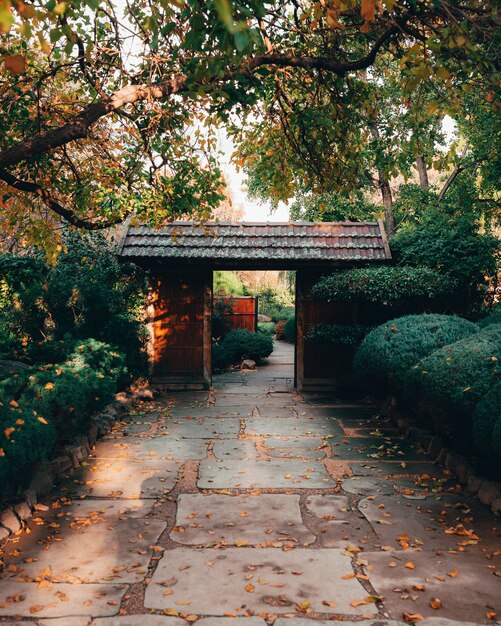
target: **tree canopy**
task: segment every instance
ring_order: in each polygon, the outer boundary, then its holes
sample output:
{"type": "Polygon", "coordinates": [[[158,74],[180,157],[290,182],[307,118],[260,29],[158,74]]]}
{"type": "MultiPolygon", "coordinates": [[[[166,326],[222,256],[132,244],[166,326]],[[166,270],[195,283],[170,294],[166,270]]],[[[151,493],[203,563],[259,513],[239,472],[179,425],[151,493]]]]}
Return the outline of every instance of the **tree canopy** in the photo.
{"type": "MultiPolygon", "coordinates": [[[[185,0],[134,1],[92,0],[33,2],[5,0],[0,4],[0,41],[3,64],[0,71],[1,136],[0,153],[1,227],[34,242],[54,232],[61,220],[85,229],[100,229],[124,221],[130,214],[141,220],[157,223],[178,216],[206,217],[223,198],[221,173],[217,164],[216,131],[222,124],[235,141],[238,164],[258,176],[265,195],[276,200],[291,198],[296,191],[322,193],[356,188],[362,179],[383,189],[387,178],[419,158],[428,166],[432,165],[433,145],[440,141],[440,120],[444,114],[463,115],[465,97],[472,94],[485,110],[484,120],[492,116],[499,76],[499,23],[495,5],[487,0],[185,0]]],[[[477,158],[485,162],[488,145],[477,158]]]]}

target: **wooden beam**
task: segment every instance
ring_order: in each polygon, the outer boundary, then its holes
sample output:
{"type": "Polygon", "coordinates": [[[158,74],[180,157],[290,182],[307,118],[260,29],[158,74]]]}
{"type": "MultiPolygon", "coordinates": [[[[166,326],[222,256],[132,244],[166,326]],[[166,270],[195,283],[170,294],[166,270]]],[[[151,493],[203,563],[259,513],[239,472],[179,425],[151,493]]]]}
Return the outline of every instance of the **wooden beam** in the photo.
{"type": "Polygon", "coordinates": [[[205,274],[204,289],[204,305],[203,328],[203,374],[205,382],[209,388],[212,384],[212,360],[211,356],[212,344],[212,304],[213,292],[212,294],[213,273],[210,271],[205,274]]]}

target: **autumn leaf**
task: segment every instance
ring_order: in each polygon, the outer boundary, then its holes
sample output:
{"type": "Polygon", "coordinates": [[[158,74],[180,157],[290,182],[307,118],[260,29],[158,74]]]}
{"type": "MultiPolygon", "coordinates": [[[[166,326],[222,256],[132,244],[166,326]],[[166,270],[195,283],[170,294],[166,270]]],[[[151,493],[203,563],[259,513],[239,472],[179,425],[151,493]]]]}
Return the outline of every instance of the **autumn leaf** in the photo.
{"type": "Polygon", "coordinates": [[[375,20],[376,0],[361,0],[361,14],[363,18],[366,22],[371,22],[375,20]]]}
{"type": "Polygon", "coordinates": [[[403,612],[403,617],[406,622],[413,623],[417,621],[419,621],[423,619],[422,615],[418,613],[409,613],[403,612]]]}
{"type": "Polygon", "coordinates": [[[37,420],[41,423],[45,425],[48,425],[48,423],[46,419],[42,417],[38,417],[37,420]]]}
{"type": "Polygon", "coordinates": [[[410,562],[405,563],[405,567],[409,569],[415,569],[415,566],[413,562],[409,561],[410,562]]]}
{"type": "Polygon", "coordinates": [[[5,428],[4,433],[4,434],[7,440],[10,440],[10,437],[13,432],[15,432],[15,428],[13,427],[12,427],[5,428]]]}
{"type": "Polygon", "coordinates": [[[4,65],[7,70],[14,74],[23,74],[26,70],[26,57],[19,54],[8,56],[9,57],[4,57],[4,65]]]}
{"type": "Polygon", "coordinates": [[[459,574],[458,571],[453,569],[449,573],[448,571],[448,576],[453,578],[458,577],[459,574]]]}
{"type": "Polygon", "coordinates": [[[442,603],[440,599],[436,598],[432,598],[430,601],[430,605],[432,609],[437,610],[441,608],[442,607],[442,603]]]}
{"type": "Polygon", "coordinates": [[[255,590],[255,589],[254,585],[253,585],[249,583],[249,584],[245,586],[245,590],[249,593],[253,593],[255,590]]]}
{"type": "Polygon", "coordinates": [[[322,600],[322,605],[326,606],[330,608],[335,608],[336,606],[336,602],[334,601],[328,601],[324,600],[323,602],[322,600]]]}
{"type": "Polygon", "coordinates": [[[29,608],[29,612],[32,614],[38,613],[38,612],[42,611],[45,607],[42,605],[34,605],[29,608]]]}

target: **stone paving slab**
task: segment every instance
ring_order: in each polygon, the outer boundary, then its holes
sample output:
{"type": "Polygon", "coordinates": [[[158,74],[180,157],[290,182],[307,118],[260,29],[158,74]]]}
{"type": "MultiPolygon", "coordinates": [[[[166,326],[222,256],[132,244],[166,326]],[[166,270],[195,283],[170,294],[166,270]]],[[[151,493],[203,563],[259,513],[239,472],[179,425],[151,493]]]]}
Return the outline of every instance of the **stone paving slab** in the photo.
{"type": "Polygon", "coordinates": [[[347,496],[340,495],[321,494],[323,495],[311,495],[306,498],[305,503],[307,510],[312,514],[321,519],[346,519],[349,506],[349,501],[347,496]]]}
{"type": "MultiPolygon", "coordinates": [[[[88,626],[91,624],[92,618],[91,616],[67,616],[60,618],[54,618],[44,619],[40,620],[40,626],[88,626]]],[[[18,625],[24,624],[22,625],[26,626],[29,624],[33,624],[33,622],[23,622],[18,625]]],[[[114,619],[112,618],[103,618],[106,619],[114,619]]]]}
{"type": "Polygon", "coordinates": [[[326,457],[326,453],[325,449],[316,450],[298,449],[289,449],[284,448],[280,449],[270,449],[266,450],[266,454],[268,457],[277,458],[300,459],[322,459],[326,457]]]}
{"type": "Polygon", "coordinates": [[[246,421],[246,425],[245,430],[246,434],[268,436],[272,435],[289,436],[300,436],[309,435],[318,436],[337,435],[341,436],[343,434],[338,424],[334,421],[322,420],[316,420],[304,418],[283,418],[275,420],[271,418],[253,418],[246,421]]]}
{"type": "Polygon", "coordinates": [[[374,418],[378,413],[377,409],[361,407],[332,407],[306,406],[302,404],[298,406],[298,411],[300,415],[340,419],[343,421],[363,420],[365,424],[369,420],[380,422],[383,420],[374,418]]]}
{"type": "Polygon", "coordinates": [[[256,405],[259,415],[254,415],[254,417],[277,418],[291,418],[298,417],[292,406],[288,407],[284,407],[280,405],[275,407],[263,404],[257,401],[256,405]]]}
{"type": "Polygon", "coordinates": [[[197,484],[201,489],[262,488],[276,489],[319,488],[334,487],[335,483],[329,475],[324,465],[317,461],[304,462],[296,460],[268,461],[264,460],[252,461],[216,461],[209,460],[200,462],[200,477],[197,484]]]}
{"type": "Polygon", "coordinates": [[[119,501],[94,500],[77,502],[66,508],[50,509],[43,517],[44,524],[31,523],[32,531],[18,544],[19,556],[5,556],[6,565],[14,565],[27,579],[45,578],[55,583],[137,582],[143,579],[152,555],[151,546],[155,544],[166,527],[166,522],[158,519],[148,519],[144,516],[151,511],[153,501],[140,502],[138,507],[130,511],[119,501]],[[25,554],[36,554],[34,562],[24,563],[25,554]],[[53,539],[60,538],[60,542],[53,539]]]}
{"type": "Polygon", "coordinates": [[[266,626],[266,622],[262,619],[258,617],[238,617],[234,618],[230,617],[224,618],[218,617],[216,618],[204,618],[196,622],[198,626],[218,626],[222,625],[233,626],[266,626]]]}
{"type": "Polygon", "coordinates": [[[173,408],[172,412],[172,418],[183,418],[190,417],[192,418],[207,417],[215,418],[220,417],[250,417],[252,414],[253,407],[244,407],[240,406],[228,407],[213,406],[205,407],[198,407],[181,406],[173,408]]]}
{"type": "Polygon", "coordinates": [[[167,419],[163,424],[163,430],[168,432],[171,438],[190,439],[234,438],[238,436],[240,429],[240,423],[237,418],[219,418],[198,418],[190,420],[185,418],[182,419],[176,418],[167,419]]]}
{"type": "MultiPolygon", "coordinates": [[[[318,625],[325,626],[332,626],[333,622],[332,620],[326,621],[325,620],[315,621],[305,618],[294,618],[290,619],[286,618],[278,618],[274,624],[274,626],[314,626],[318,625]]],[[[358,621],[343,621],[339,623],[343,626],[409,626],[405,622],[383,619],[368,619],[370,620],[358,621]]],[[[420,625],[425,623],[420,621],[420,625]]]]}
{"type": "Polygon", "coordinates": [[[445,477],[446,475],[443,470],[435,465],[431,462],[404,462],[376,461],[364,462],[349,462],[354,476],[392,475],[420,475],[427,474],[433,477],[445,477]]]}
{"type": "Polygon", "coordinates": [[[156,570],[145,594],[145,607],[162,610],[176,607],[179,602],[190,602],[184,609],[194,613],[210,616],[223,616],[225,612],[237,613],[242,606],[257,613],[262,612],[277,614],[291,613],[296,605],[308,600],[313,611],[325,612],[326,607],[323,602],[336,602],[336,613],[350,615],[370,614],[378,611],[373,603],[358,608],[351,605],[352,601],[365,598],[368,594],[356,578],[342,578],[353,572],[350,559],[334,549],[317,550],[304,548],[290,551],[231,548],[221,551],[204,550],[198,551],[181,547],[165,553],[156,570]],[[173,590],[171,594],[164,595],[164,585],[173,590]]]}
{"type": "Polygon", "coordinates": [[[204,545],[224,542],[228,544],[252,545],[273,543],[275,548],[285,545],[308,545],[314,541],[315,537],[302,522],[298,495],[262,494],[258,497],[250,495],[233,496],[218,494],[205,495],[199,494],[180,494],[178,501],[176,527],[184,527],[184,532],[173,531],[170,535],[173,541],[186,545],[204,545]]]}
{"type": "Polygon", "coordinates": [[[89,496],[100,497],[116,497],[137,499],[142,498],[156,498],[172,490],[175,485],[179,468],[178,463],[152,459],[146,460],[138,459],[126,461],[105,460],[97,460],[90,465],[79,468],[66,484],[71,491],[89,496]]]}
{"type": "Polygon", "coordinates": [[[101,616],[111,616],[117,614],[121,600],[127,589],[126,585],[106,584],[85,584],[79,585],[63,583],[59,584],[49,584],[40,588],[39,583],[25,582],[9,579],[0,580],[0,617],[13,615],[32,618],[75,616],[91,615],[96,617],[101,616]],[[19,601],[13,602],[5,601],[9,597],[14,597],[19,601]]]}
{"type": "Polygon", "coordinates": [[[377,493],[388,495],[394,493],[394,488],[391,481],[375,477],[355,477],[344,480],[341,484],[342,489],[348,493],[356,495],[373,495],[377,493]]]}
{"type": "MultiPolygon", "coordinates": [[[[92,622],[92,626],[186,626],[187,622],[182,618],[166,616],[142,614],[142,615],[119,616],[108,618],[100,618],[92,622]]],[[[201,623],[199,620],[197,624],[201,623]]]]}
{"type": "Polygon", "coordinates": [[[396,494],[389,496],[378,495],[360,501],[358,507],[360,511],[367,519],[373,528],[382,546],[391,546],[397,550],[402,549],[397,537],[404,535],[408,536],[407,543],[420,546],[422,550],[453,549],[457,542],[457,536],[444,534],[449,525],[444,525],[439,522],[439,511],[444,505],[443,501],[437,503],[436,518],[431,514],[433,503],[427,503],[423,505],[422,501],[415,502],[407,499],[401,495],[396,494]]]}
{"type": "Polygon", "coordinates": [[[377,594],[385,596],[384,607],[394,617],[401,616],[403,612],[419,613],[424,617],[436,617],[437,611],[430,607],[430,601],[437,597],[442,603],[441,613],[445,617],[463,622],[486,622],[486,612],[492,610],[501,615],[501,589],[500,580],[489,567],[501,561],[501,555],[488,560],[484,554],[463,552],[452,553],[408,552],[404,553],[398,552],[364,552],[364,558],[371,568],[368,574],[377,594]],[[413,590],[413,585],[424,585],[424,591],[413,590]],[[457,576],[450,576],[449,572],[457,572],[457,576]],[[414,569],[405,566],[411,562],[414,569]],[[395,566],[388,565],[395,562],[395,566]]]}
{"type": "Polygon", "coordinates": [[[369,462],[378,460],[385,461],[410,461],[429,462],[429,459],[422,453],[418,452],[412,444],[407,441],[399,439],[392,439],[386,438],[382,439],[375,437],[344,437],[340,439],[330,440],[333,458],[338,458],[344,460],[368,460],[369,462]]]}
{"type": "Polygon", "coordinates": [[[172,460],[182,462],[188,459],[200,460],[206,458],[208,442],[206,439],[186,439],[182,440],[174,439],[169,435],[163,437],[161,428],[159,437],[155,438],[136,439],[124,438],[116,442],[104,441],[99,443],[93,453],[93,458],[102,459],[143,459],[148,458],[172,460]]]}
{"type": "Polygon", "coordinates": [[[254,440],[232,440],[229,439],[215,442],[213,446],[213,453],[216,458],[220,460],[230,459],[235,460],[254,459],[258,458],[258,455],[254,440]]]}
{"type": "Polygon", "coordinates": [[[267,448],[273,448],[280,449],[278,448],[297,449],[316,449],[325,446],[325,440],[319,438],[309,437],[280,437],[282,438],[274,437],[268,437],[263,439],[263,445],[267,448]]]}

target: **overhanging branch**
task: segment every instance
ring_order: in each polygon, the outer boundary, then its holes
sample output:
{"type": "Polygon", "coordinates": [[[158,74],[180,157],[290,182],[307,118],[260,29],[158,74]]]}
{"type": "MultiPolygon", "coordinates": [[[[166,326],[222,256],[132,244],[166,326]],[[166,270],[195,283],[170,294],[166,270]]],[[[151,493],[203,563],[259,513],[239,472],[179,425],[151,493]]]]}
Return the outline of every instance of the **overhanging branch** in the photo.
{"type": "Polygon", "coordinates": [[[59,202],[46,190],[39,184],[27,181],[23,181],[17,178],[5,170],[0,170],[0,178],[11,187],[19,191],[37,195],[48,208],[74,226],[87,230],[92,230],[94,231],[106,229],[122,222],[126,219],[127,214],[120,217],[116,217],[100,221],[92,221],[81,218],[76,215],[70,210],[66,208],[59,202]]]}

